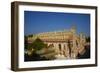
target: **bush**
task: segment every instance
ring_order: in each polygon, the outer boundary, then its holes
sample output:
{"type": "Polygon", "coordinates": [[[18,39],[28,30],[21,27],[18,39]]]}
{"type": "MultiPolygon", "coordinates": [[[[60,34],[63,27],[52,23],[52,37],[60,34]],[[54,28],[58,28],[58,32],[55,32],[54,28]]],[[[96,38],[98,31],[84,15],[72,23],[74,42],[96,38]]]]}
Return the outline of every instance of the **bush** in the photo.
{"type": "Polygon", "coordinates": [[[34,48],[36,50],[40,50],[46,47],[48,45],[44,44],[44,43],[41,39],[37,38],[32,44],[32,48],[34,48]]]}

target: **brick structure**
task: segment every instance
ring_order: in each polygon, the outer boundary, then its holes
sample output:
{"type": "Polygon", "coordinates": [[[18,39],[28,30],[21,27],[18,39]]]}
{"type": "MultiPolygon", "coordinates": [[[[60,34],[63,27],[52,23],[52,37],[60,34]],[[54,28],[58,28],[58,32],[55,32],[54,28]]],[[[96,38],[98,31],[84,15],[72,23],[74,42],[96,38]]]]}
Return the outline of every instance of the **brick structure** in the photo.
{"type": "Polygon", "coordinates": [[[32,37],[28,37],[28,42],[31,43],[36,39],[39,38],[40,39],[49,46],[49,45],[53,45],[54,50],[55,48],[55,53],[57,53],[53,56],[57,59],[73,59],[77,58],[78,53],[79,54],[83,54],[85,50],[85,46],[86,42],[85,36],[82,34],[78,35],[76,34],[76,30],[74,27],[72,28],[68,31],[69,30],[58,31],[50,32],[46,32],[35,34],[32,35],[32,37]]]}

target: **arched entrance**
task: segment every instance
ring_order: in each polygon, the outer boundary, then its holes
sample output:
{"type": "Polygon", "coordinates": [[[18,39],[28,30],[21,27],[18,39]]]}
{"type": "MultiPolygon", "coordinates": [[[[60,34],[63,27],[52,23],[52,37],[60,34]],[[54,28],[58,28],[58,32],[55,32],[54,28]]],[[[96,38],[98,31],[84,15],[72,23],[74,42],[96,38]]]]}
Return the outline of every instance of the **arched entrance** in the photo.
{"type": "Polygon", "coordinates": [[[61,44],[57,45],[59,46],[59,50],[61,51],[61,44]]]}

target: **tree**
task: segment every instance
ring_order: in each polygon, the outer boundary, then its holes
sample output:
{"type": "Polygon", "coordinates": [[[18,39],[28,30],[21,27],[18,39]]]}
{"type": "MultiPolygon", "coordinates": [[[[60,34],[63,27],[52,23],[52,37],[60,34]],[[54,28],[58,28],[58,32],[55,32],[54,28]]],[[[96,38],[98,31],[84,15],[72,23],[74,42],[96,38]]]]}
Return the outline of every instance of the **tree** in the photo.
{"type": "Polygon", "coordinates": [[[90,37],[86,37],[86,42],[90,42],[90,37]]]}
{"type": "Polygon", "coordinates": [[[48,46],[45,44],[44,43],[41,39],[37,38],[35,41],[34,40],[32,44],[31,44],[34,49],[36,50],[40,50],[48,46]]]}
{"type": "Polygon", "coordinates": [[[33,37],[33,35],[29,35],[28,37],[33,37]]]}
{"type": "Polygon", "coordinates": [[[26,36],[24,36],[24,41],[25,39],[24,44],[25,44],[24,48],[27,49],[28,49],[28,37],[26,36]]]}

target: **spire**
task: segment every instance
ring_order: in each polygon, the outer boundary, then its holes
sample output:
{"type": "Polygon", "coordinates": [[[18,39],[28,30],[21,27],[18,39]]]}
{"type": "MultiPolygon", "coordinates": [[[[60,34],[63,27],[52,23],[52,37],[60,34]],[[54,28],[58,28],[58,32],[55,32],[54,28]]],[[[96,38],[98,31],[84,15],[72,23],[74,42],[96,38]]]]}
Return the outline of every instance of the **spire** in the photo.
{"type": "Polygon", "coordinates": [[[76,26],[74,24],[71,28],[71,32],[76,33],[76,26]]]}
{"type": "Polygon", "coordinates": [[[76,30],[76,27],[78,27],[74,24],[73,23],[71,28],[75,30],[76,30]]]}

